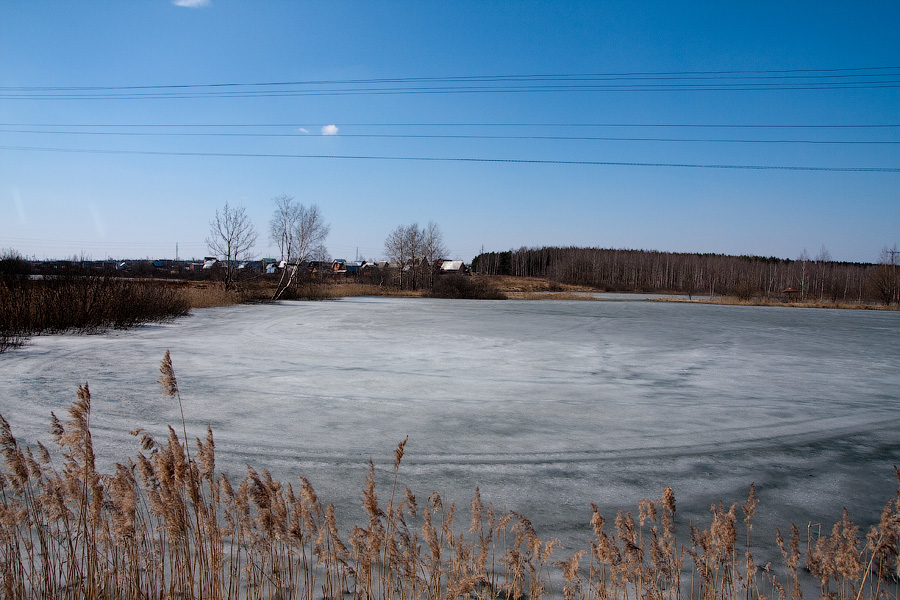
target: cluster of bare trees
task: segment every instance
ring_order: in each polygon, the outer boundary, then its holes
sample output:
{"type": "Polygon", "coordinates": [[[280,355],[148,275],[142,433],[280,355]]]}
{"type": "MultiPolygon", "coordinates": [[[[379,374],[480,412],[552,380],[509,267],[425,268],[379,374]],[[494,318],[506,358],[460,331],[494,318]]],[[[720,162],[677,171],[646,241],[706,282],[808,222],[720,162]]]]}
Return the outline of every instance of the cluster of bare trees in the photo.
{"type": "MultiPolygon", "coordinates": [[[[274,301],[281,298],[287,290],[298,283],[308,271],[305,267],[312,261],[326,261],[328,252],[324,244],[330,229],[317,205],[306,206],[290,196],[283,194],[274,198],[274,212],[269,224],[269,240],[279,248],[281,260],[281,277],[273,296],[274,301]]],[[[438,261],[448,254],[440,227],[432,220],[423,228],[416,223],[400,225],[387,236],[384,245],[385,257],[391,265],[381,275],[392,280],[403,289],[433,288],[438,261]]],[[[207,240],[208,249],[222,262],[223,276],[226,289],[235,286],[241,263],[249,260],[258,235],[243,206],[234,207],[226,203],[221,213],[217,209],[207,240]]]]}
{"type": "Polygon", "coordinates": [[[476,273],[544,277],[564,283],[591,286],[608,291],[674,292],[708,295],[732,295],[742,298],[761,297],[768,298],[785,296],[785,290],[793,290],[790,294],[805,300],[858,302],[873,301],[887,304],[900,302],[900,268],[895,250],[884,250],[881,265],[833,262],[824,247],[814,259],[804,251],[797,260],[768,257],[673,253],[653,251],[566,247],[522,248],[515,251],[483,253],[473,260],[472,267],[476,273]]]}
{"type": "Polygon", "coordinates": [[[384,247],[385,257],[398,271],[398,285],[405,289],[432,288],[434,283],[436,262],[448,253],[440,227],[431,220],[426,227],[420,228],[418,224],[400,225],[391,232],[385,240],[384,247]]]}
{"type": "MultiPolygon", "coordinates": [[[[270,240],[279,248],[284,269],[273,299],[278,299],[288,287],[296,283],[301,272],[300,263],[315,259],[324,260],[327,253],[324,243],[330,229],[317,205],[313,204],[308,207],[301,203],[296,203],[293,197],[283,194],[274,198],[275,210],[269,225],[270,240]]],[[[227,201],[221,213],[217,210],[215,217],[210,223],[210,232],[206,242],[211,253],[220,260],[226,290],[234,287],[242,263],[251,260],[258,233],[243,206],[232,207],[227,201]]]]}

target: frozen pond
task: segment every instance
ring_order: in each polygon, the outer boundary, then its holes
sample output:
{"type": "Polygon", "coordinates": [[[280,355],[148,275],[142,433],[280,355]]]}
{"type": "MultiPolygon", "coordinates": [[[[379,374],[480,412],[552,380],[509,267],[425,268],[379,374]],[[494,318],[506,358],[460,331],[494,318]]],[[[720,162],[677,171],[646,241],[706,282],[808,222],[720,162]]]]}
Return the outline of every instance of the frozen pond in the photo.
{"type": "Polygon", "coordinates": [[[176,402],[161,395],[158,367],[166,349],[170,349],[184,400],[189,435],[201,436],[210,422],[216,435],[218,467],[239,478],[246,462],[287,482],[307,475],[323,500],[335,503],[345,523],[359,518],[361,495],[369,457],[386,476],[398,441],[410,436],[400,478],[422,499],[435,490],[466,508],[477,485],[487,502],[528,515],[543,538],[560,537],[565,546],[587,547],[591,501],[610,519],[619,508],[635,511],[641,497],[657,498],[666,484],[675,489],[679,521],[707,523],[710,502],[742,502],[752,481],[761,499],[754,536],[771,545],[772,528],[821,522],[829,529],[845,505],[857,523],[872,523],[896,487],[892,466],[900,463],[900,313],[657,303],[623,297],[615,302],[515,301],[491,302],[374,298],[206,309],[173,323],[99,335],[36,338],[27,347],[0,356],[0,409],[21,441],[44,440],[51,409],[62,417],[80,382],[89,381],[94,400],[92,420],[96,450],[107,464],[135,454],[139,444],[126,432],[140,426],[164,437],[166,423],[181,426],[176,402]]]}

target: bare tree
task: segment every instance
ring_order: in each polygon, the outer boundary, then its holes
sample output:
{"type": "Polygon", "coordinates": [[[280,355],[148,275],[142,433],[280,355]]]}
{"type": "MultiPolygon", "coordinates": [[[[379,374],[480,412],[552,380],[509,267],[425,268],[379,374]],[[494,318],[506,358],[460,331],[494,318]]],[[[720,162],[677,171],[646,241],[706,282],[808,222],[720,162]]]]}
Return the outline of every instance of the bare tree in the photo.
{"type": "Polygon", "coordinates": [[[424,274],[426,286],[433,287],[437,261],[447,256],[449,252],[443,241],[443,235],[439,226],[434,221],[429,221],[427,227],[421,231],[422,243],[422,256],[427,264],[427,269],[424,274]]]}
{"type": "Polygon", "coordinates": [[[293,233],[294,235],[294,225],[298,218],[297,212],[299,207],[293,202],[293,198],[285,194],[283,194],[272,199],[275,204],[275,211],[269,225],[270,240],[278,246],[282,261],[287,261],[294,244],[293,233]]]}
{"type": "Polygon", "coordinates": [[[274,198],[275,212],[270,222],[270,239],[279,246],[282,260],[286,263],[279,284],[272,299],[278,299],[290,285],[296,282],[299,276],[301,263],[309,260],[314,256],[322,256],[328,254],[323,244],[331,228],[325,221],[318,206],[314,204],[307,207],[302,204],[296,204],[291,196],[282,195],[274,198]]]}
{"type": "Polygon", "coordinates": [[[407,281],[409,287],[414,290],[419,288],[422,278],[423,262],[423,231],[419,228],[417,222],[407,227],[405,232],[406,238],[406,246],[409,250],[409,258],[406,270],[408,274],[407,281]]]}
{"type": "Polygon", "coordinates": [[[241,261],[249,260],[252,256],[251,252],[257,238],[257,233],[243,206],[231,207],[227,201],[222,212],[216,211],[215,219],[210,222],[210,233],[206,243],[211,253],[223,263],[224,282],[226,290],[231,289],[235,283],[241,261]]]}
{"type": "Polygon", "coordinates": [[[414,247],[415,240],[409,233],[410,229],[418,230],[418,225],[414,224],[409,226],[399,225],[390,233],[385,240],[384,245],[385,256],[392,266],[396,265],[399,272],[399,284],[402,289],[404,286],[404,271],[409,265],[414,254],[414,247]]]}
{"type": "Polygon", "coordinates": [[[806,248],[804,248],[797,260],[800,264],[800,300],[804,299],[807,289],[806,283],[807,277],[807,269],[810,258],[806,248]]]}
{"type": "Polygon", "coordinates": [[[815,257],[816,267],[816,277],[817,279],[815,287],[817,293],[820,300],[824,298],[826,293],[827,280],[832,279],[827,276],[829,270],[833,270],[832,260],[830,253],[823,244],[819,252],[815,257]]]}
{"type": "Polygon", "coordinates": [[[881,252],[880,263],[868,277],[868,282],[872,295],[885,305],[889,305],[895,302],[900,302],[900,265],[898,265],[898,252],[896,244],[891,250],[885,246],[881,252]]]}

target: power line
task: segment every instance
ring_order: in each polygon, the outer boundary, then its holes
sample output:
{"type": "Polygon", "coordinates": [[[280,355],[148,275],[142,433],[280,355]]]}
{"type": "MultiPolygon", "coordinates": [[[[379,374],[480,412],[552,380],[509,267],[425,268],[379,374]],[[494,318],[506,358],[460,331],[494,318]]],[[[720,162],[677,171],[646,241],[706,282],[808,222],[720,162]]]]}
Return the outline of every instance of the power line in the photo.
{"type": "Polygon", "coordinates": [[[900,173],[900,167],[840,167],[713,164],[674,163],[632,162],[575,160],[527,159],[460,157],[383,156],[371,155],[329,155],[266,153],[185,152],[171,151],[114,150],[60,148],[15,146],[0,146],[1,150],[97,154],[202,157],[249,158],[272,158],[393,161],[483,163],[566,165],[601,166],[653,167],[755,170],[806,171],[823,172],[861,172],[900,173]]]}
{"type": "Polygon", "coordinates": [[[703,91],[763,91],[900,88],[900,67],[861,67],[846,69],[755,71],[691,71],[659,73],[544,74],[538,75],[483,75],[440,77],[410,77],[333,80],[315,80],[247,83],[237,82],[110,86],[0,86],[0,99],[13,100],[110,100],[281,97],[336,95],[449,94],[493,93],[703,91]]]}
{"type": "MultiPolygon", "coordinates": [[[[383,123],[339,123],[343,127],[544,127],[631,128],[732,128],[751,129],[755,128],[802,129],[900,128],[900,123],[890,124],[741,124],[683,123],[537,123],[427,123],[383,123]]],[[[0,127],[60,127],[83,128],[91,127],[104,128],[116,127],[143,128],[221,128],[225,127],[248,128],[278,128],[321,127],[335,123],[295,123],[210,123],[150,124],[122,123],[118,124],[104,123],[0,123],[0,127]]]]}
{"type": "MultiPolygon", "coordinates": [[[[349,138],[413,139],[459,139],[482,140],[534,140],[557,141],[621,141],[644,142],[679,142],[773,144],[900,144],[900,140],[821,140],[799,139],[738,139],[694,138],[630,137],[596,136],[530,135],[441,134],[379,134],[364,133],[360,134],[335,134],[328,137],[349,138]]],[[[111,136],[134,137],[246,137],[269,138],[316,138],[321,136],[296,133],[195,132],[140,132],[94,131],[33,130],[13,129],[0,129],[0,133],[111,136]]]]}
{"type": "Polygon", "coordinates": [[[124,94],[113,93],[69,94],[0,93],[0,100],[153,100],[212,99],[343,96],[362,95],[396,95],[475,94],[492,93],[513,94],[530,93],[613,92],[672,92],[747,91],[806,91],[862,89],[894,89],[900,87],[900,79],[877,82],[812,83],[803,85],[745,84],[681,85],[683,84],[583,86],[474,87],[450,86],[441,87],[365,88],[346,88],[313,90],[216,92],[124,94]]]}
{"type": "Polygon", "coordinates": [[[521,81],[597,81],[620,80],[717,79],[811,79],[825,79],[896,76],[896,73],[884,73],[884,71],[900,71],[898,66],[868,67],[819,69],[746,70],[643,72],[554,74],[490,75],[481,75],[430,77],[407,77],[331,80],[303,80],[272,82],[231,82],[188,84],[168,84],[113,86],[0,86],[0,91],[98,91],[215,88],[230,87],[272,87],[302,85],[347,85],[397,83],[468,82],[521,81]]]}

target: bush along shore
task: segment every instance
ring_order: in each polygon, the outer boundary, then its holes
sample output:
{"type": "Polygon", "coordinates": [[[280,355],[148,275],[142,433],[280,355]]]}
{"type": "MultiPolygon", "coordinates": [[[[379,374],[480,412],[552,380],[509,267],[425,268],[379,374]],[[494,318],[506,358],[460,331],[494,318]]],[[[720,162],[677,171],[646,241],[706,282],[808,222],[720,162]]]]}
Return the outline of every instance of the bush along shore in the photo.
{"type": "MultiPolygon", "coordinates": [[[[39,441],[34,449],[18,444],[6,419],[0,416],[0,451],[5,462],[0,477],[0,595],[5,598],[116,599],[175,598],[234,599],[238,598],[401,600],[453,600],[459,598],[518,600],[558,597],[568,600],[800,600],[805,581],[813,579],[823,600],[897,598],[900,539],[900,471],[897,494],[886,503],[879,522],[863,538],[847,514],[827,533],[802,541],[796,526],[774,539],[785,563],[779,568],[761,568],[754,563],[750,534],[757,501],[752,484],[746,503],[713,506],[709,526],[691,525],[689,539],[677,538],[675,494],[667,487],[659,500],[641,500],[636,516],[621,510],[611,524],[593,506],[589,547],[559,557],[554,540],[542,540],[526,516],[483,505],[477,487],[467,516],[435,493],[422,500],[396,484],[407,440],[396,445],[389,488],[377,492],[373,462],[363,487],[364,521],[345,534],[339,532],[334,507],[322,503],[308,479],[282,484],[267,471],[250,468],[240,482],[216,471],[213,432],[189,446],[184,421],[160,440],[140,429],[133,431],[141,448],[134,457],[121,459],[111,474],[98,472],[90,427],[91,393],[86,383],[62,420],[51,412],[52,451],[39,441]]],[[[181,395],[168,351],[160,366],[163,392],[181,405],[181,395]]]]}
{"type": "Polygon", "coordinates": [[[27,277],[0,279],[0,352],[21,345],[32,335],[73,331],[84,333],[94,332],[108,328],[124,328],[186,315],[190,309],[188,298],[176,288],[150,281],[119,279],[108,276],[73,272],[51,278],[35,280],[27,277]]]}

